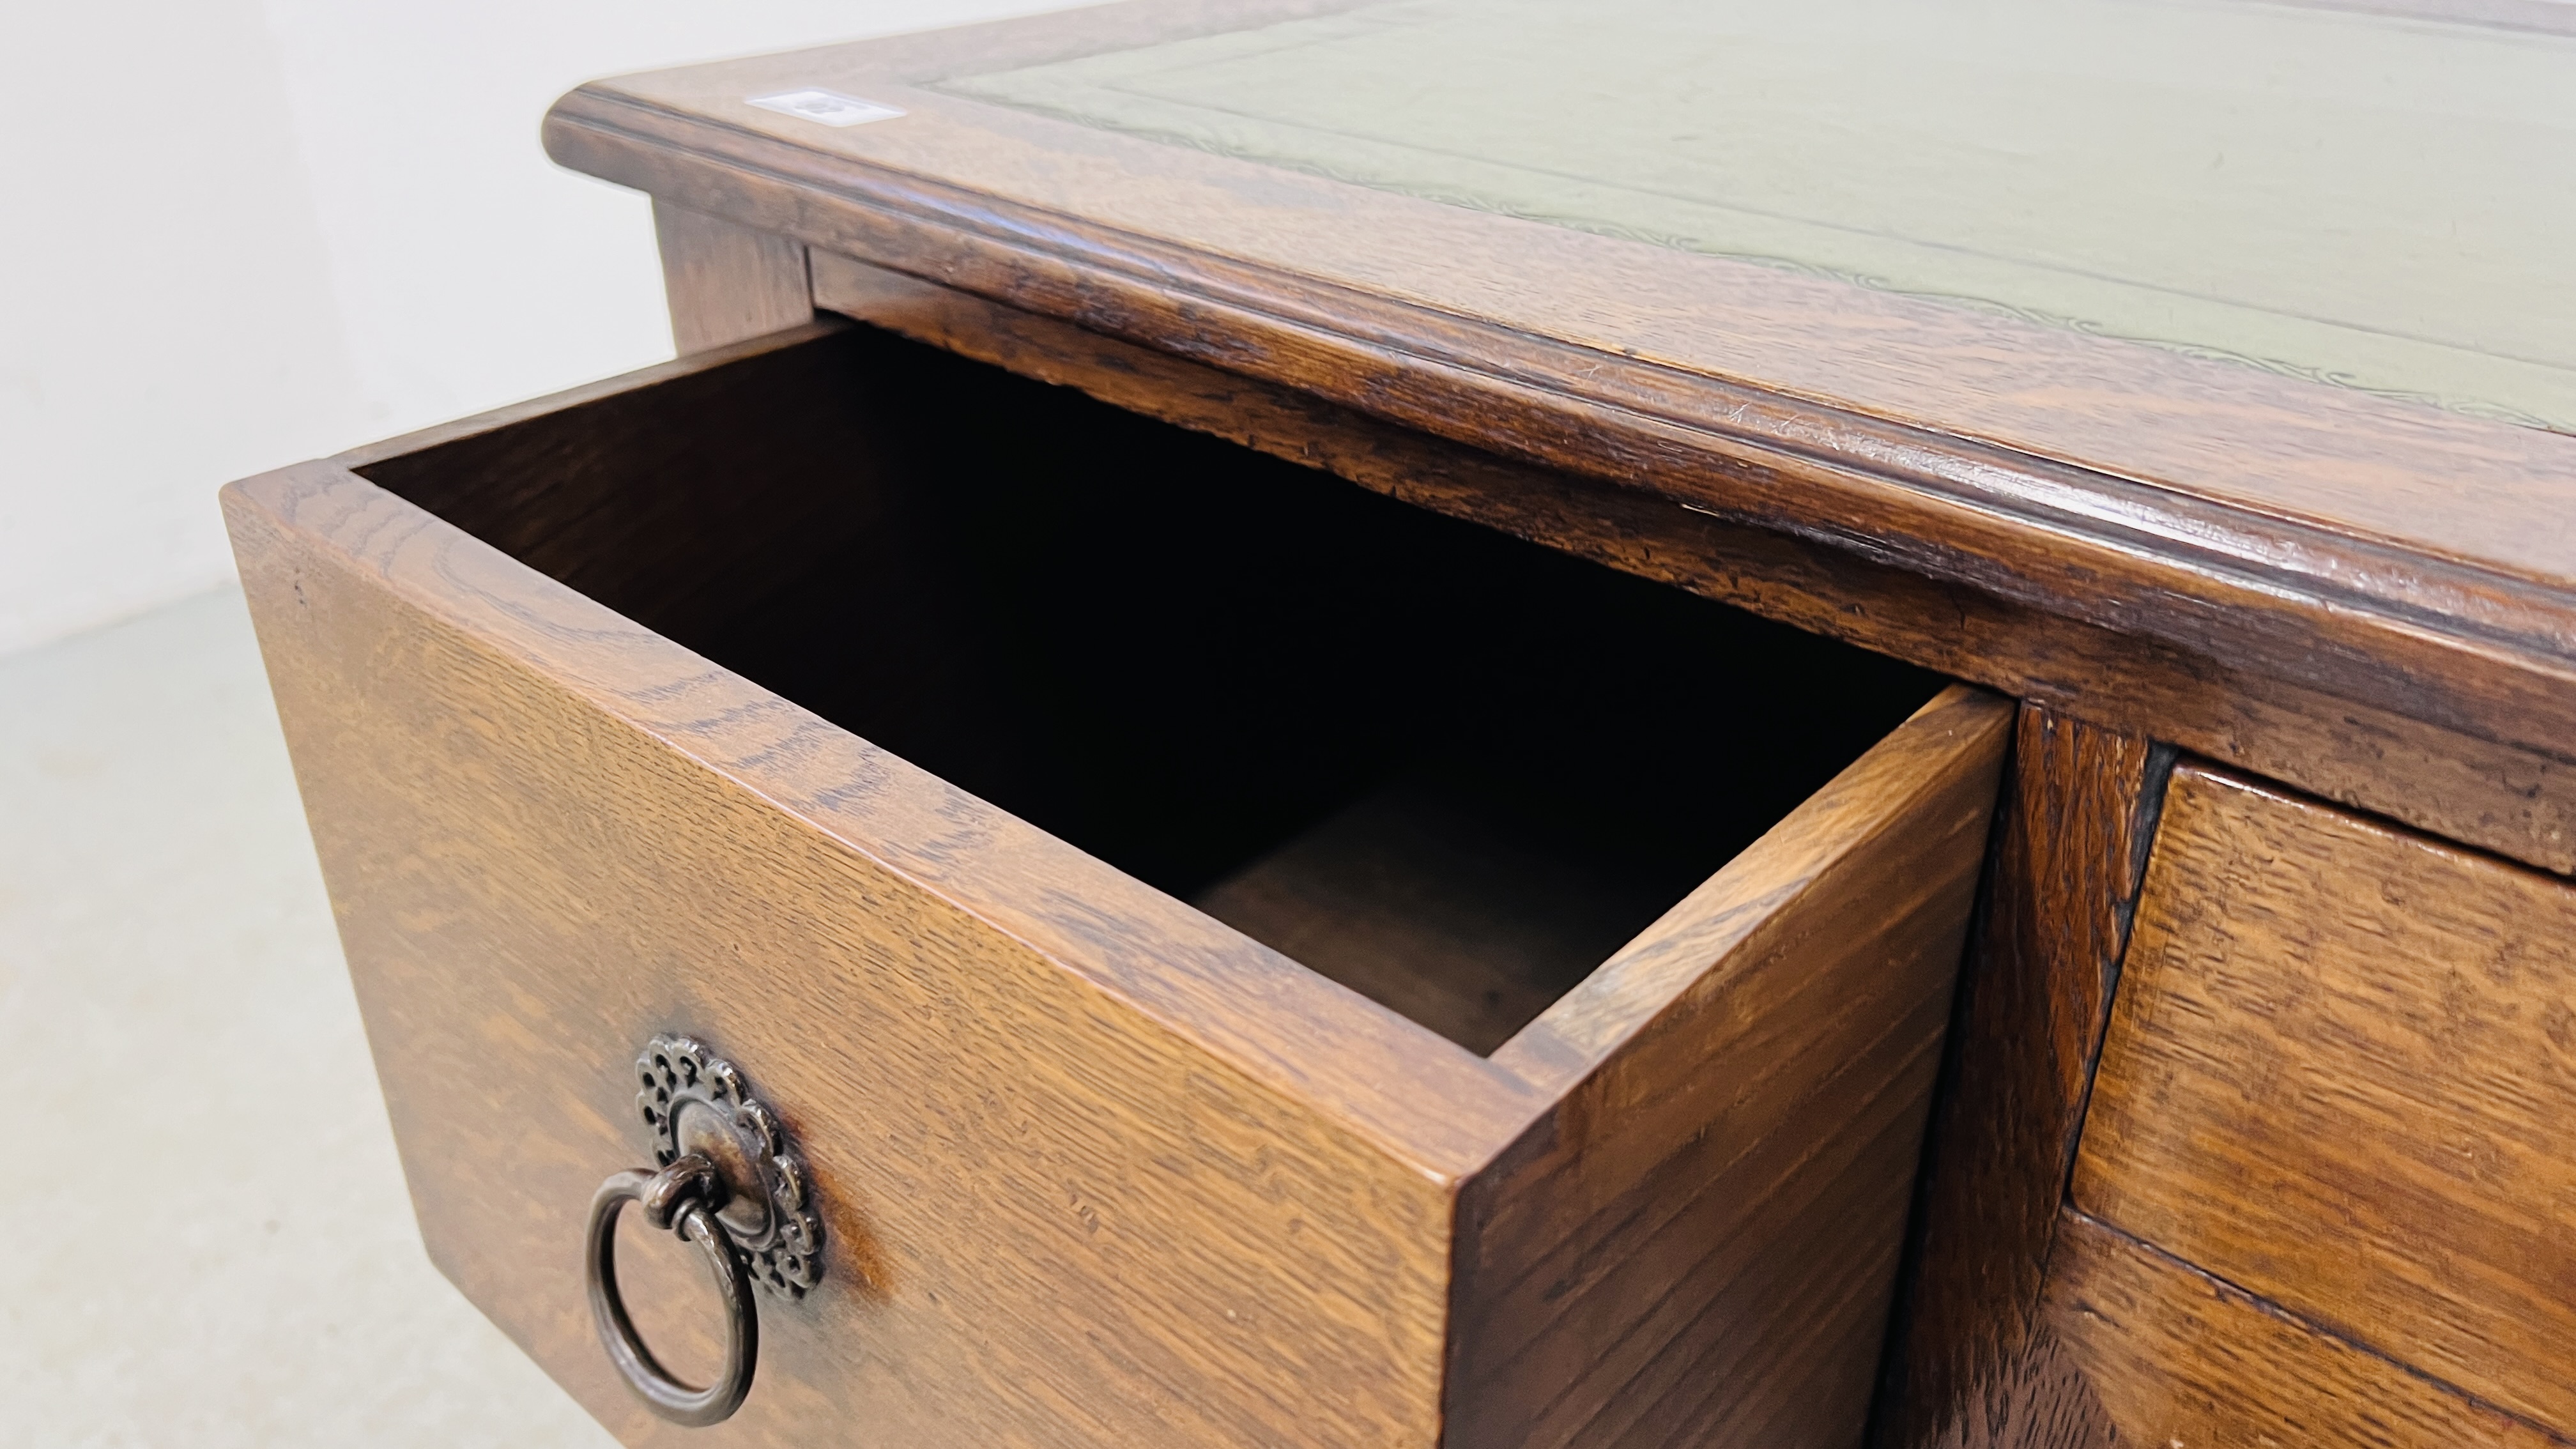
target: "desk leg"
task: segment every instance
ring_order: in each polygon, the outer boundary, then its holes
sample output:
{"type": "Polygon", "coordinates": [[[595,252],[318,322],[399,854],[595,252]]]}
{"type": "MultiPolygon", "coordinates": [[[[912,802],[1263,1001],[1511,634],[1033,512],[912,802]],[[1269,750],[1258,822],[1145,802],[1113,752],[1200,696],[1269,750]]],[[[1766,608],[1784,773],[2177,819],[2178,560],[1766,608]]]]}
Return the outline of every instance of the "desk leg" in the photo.
{"type": "Polygon", "coordinates": [[[677,352],[684,355],[804,324],[814,316],[804,244],[681,208],[656,197],[653,210],[677,352]]]}
{"type": "Polygon", "coordinates": [[[2172,751],[2025,704],[2017,722],[2015,754],[1989,865],[1981,922],[1963,975],[1925,1159],[1907,1268],[1892,1329],[1870,1438],[1876,1449],[1930,1449],[1958,1444],[2020,1446],[2017,1423],[2066,1422],[2048,1366],[2055,1357],[2031,1336],[2049,1255],[2172,751]]]}

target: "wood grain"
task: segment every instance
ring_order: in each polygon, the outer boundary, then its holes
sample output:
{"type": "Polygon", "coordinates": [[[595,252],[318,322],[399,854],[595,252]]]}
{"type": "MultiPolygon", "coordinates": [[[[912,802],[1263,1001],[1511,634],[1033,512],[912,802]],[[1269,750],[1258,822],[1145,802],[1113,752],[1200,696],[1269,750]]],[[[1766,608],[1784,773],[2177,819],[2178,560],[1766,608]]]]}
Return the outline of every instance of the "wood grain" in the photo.
{"type": "Polygon", "coordinates": [[[2024,1362],[2057,1217],[2072,1162],[2171,755],[2138,737],[2107,732],[2025,705],[2018,717],[2013,764],[1987,883],[1979,936],[1964,970],[1943,1085],[1929,1138],[1907,1281],[1883,1377],[1874,1440],[1882,1445],[1915,1446],[1964,1432],[2024,1362]]]}
{"type": "Polygon", "coordinates": [[[1437,1436],[1453,1184],[1538,1109],[1519,1080],[580,598],[348,474],[317,466],[244,484],[228,498],[263,638],[425,1236],[442,1269],[627,1442],[810,1443],[817,1424],[859,1424],[890,1443],[1431,1443],[1437,1436]],[[693,1031],[737,1060],[786,1112],[831,1211],[829,1281],[803,1308],[767,1318],[760,1383],[744,1413],[718,1430],[681,1432],[645,1419],[612,1378],[583,1311],[575,1246],[589,1188],[640,1152],[621,1064],[657,1028],[693,1031]]]}
{"type": "MultiPolygon", "coordinates": [[[[2505,747],[2507,757],[2564,768],[2563,722],[2576,707],[2576,601],[2560,518],[2576,517],[2576,441],[1627,243],[1476,214],[1076,128],[901,86],[912,50],[845,50],[651,77],[578,91],[554,112],[548,143],[566,163],[863,258],[1194,357],[1482,448],[1615,481],[2263,679],[2505,747]],[[841,75],[918,110],[901,125],[825,137],[781,119],[736,114],[743,85],[789,73],[841,75]]],[[[2565,836],[2544,836],[2516,853],[2564,861],[2565,836]]]]}
{"type": "Polygon", "coordinates": [[[1080,389],[1113,404],[1327,470],[1381,492],[1922,664],[2124,734],[2161,740],[2559,871],[2576,871],[2576,767],[2295,687],[2283,680],[1793,536],[1719,517],[1641,491],[1513,461],[1380,421],[1354,409],[820,251],[813,261],[818,306],[1032,377],[1080,389]]]}
{"type": "Polygon", "coordinates": [[[1498,832],[1489,794],[1436,780],[1411,779],[1375,792],[1190,899],[1197,908],[1479,1054],[1491,1054],[1674,903],[1656,874],[1581,870],[1580,843],[1537,832],[1498,832]]]}
{"type": "Polygon", "coordinates": [[[1495,1060],[1561,1099],[1461,1196],[1449,1385],[1452,1445],[1852,1445],[1858,1442],[1937,1058],[2009,730],[2010,708],[1989,696],[1956,687],[1936,700],[1497,1052],[1495,1060]]]}
{"type": "Polygon", "coordinates": [[[2075,1177],[2075,1202],[2086,1212],[2363,1345],[2560,1433],[2576,1422],[2576,1023],[2576,888],[2217,772],[2192,767],[2176,772],[2075,1177]]]}
{"type": "MultiPolygon", "coordinates": [[[[761,573],[756,534],[834,567],[815,539],[890,532],[902,417],[947,426],[887,381],[909,371],[953,392],[973,367],[838,324],[762,339],[227,489],[226,506],[425,1234],[442,1269],[630,1443],[672,1437],[625,1399],[592,1341],[569,1251],[591,1186],[639,1153],[622,1065],[651,1030],[690,1030],[733,1058],[789,1118],[831,1210],[826,1288],[766,1325],[761,1386],[710,1442],[803,1443],[826,1424],[911,1443],[1517,1444],[1528,1427],[1591,1443],[1630,1424],[1788,1443],[1849,1443],[1884,1326],[1885,1296],[2009,707],[1954,689],[1856,762],[1487,1062],[685,648],[425,510],[423,499],[673,629],[729,601],[691,582],[682,537],[732,573],[761,573]],[[1512,1378],[1469,1395],[1459,1365],[1502,1369],[1512,1378]]],[[[642,1316],[685,1346],[707,1290],[682,1264],[638,1257],[642,1316]]],[[[953,399],[1028,411],[1027,383],[997,374],[953,399]]],[[[1488,541],[1629,590],[1643,586],[1500,538],[1488,541]]],[[[1713,671],[1694,656],[1660,692],[1682,699],[1713,671]]],[[[1350,498],[1449,530],[1462,527],[1347,489],[1350,498]]],[[[1603,713],[1613,727],[1645,717],[1652,694],[1603,713]]],[[[1708,606],[1647,587],[1658,606],[1708,606]]]]}
{"type": "Polygon", "coordinates": [[[683,356],[808,323],[813,317],[805,247],[794,239],[753,230],[655,198],[653,212],[675,344],[683,356]]]}
{"type": "MultiPolygon", "coordinates": [[[[2568,1441],[2371,1353],[2070,1209],[2064,1214],[2044,1308],[2044,1322],[2116,1428],[2118,1444],[2220,1449],[2551,1449],[2568,1441]]],[[[2025,1439],[2011,1449],[2061,1449],[2049,1440],[2025,1439]]]]}
{"type": "Polygon", "coordinates": [[[2117,1432],[2090,1383],[2045,1326],[2032,1329],[2001,1372],[1983,1381],[1977,1392],[1961,1400],[1932,1444],[1932,1449],[2108,1449],[2117,1442],[2117,1432]]]}

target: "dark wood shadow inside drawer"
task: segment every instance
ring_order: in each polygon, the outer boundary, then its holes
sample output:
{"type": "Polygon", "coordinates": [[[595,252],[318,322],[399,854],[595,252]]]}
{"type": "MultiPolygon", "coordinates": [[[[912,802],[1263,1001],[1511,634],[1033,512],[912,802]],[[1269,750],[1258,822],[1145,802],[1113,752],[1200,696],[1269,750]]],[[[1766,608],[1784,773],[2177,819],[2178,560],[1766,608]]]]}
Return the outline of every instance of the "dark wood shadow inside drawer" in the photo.
{"type": "Polygon", "coordinates": [[[351,461],[362,475],[552,577],[1478,1052],[1488,1054],[1924,703],[1941,681],[1925,672],[1383,496],[1328,475],[861,326],[659,382],[401,441],[351,461]]]}

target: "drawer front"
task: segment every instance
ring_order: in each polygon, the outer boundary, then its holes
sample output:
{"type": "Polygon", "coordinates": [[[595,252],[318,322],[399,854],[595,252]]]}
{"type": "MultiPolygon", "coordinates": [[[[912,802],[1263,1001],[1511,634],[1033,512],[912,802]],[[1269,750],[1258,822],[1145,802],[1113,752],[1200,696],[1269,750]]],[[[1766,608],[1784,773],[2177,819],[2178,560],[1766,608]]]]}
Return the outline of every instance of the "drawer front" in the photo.
{"type": "MultiPolygon", "coordinates": [[[[830,540],[894,530],[876,503],[901,452],[940,490],[964,489],[954,448],[888,448],[896,418],[841,408],[893,375],[849,372],[881,345],[828,327],[746,346],[227,489],[226,509],[426,1242],[443,1271],[622,1439],[640,1442],[1154,1445],[1610,1444],[1653,1435],[1718,1445],[1856,1443],[2011,710],[1952,688],[1842,770],[1493,1053],[1480,1056],[665,637],[729,598],[692,558],[757,577],[782,560],[851,577],[830,540]],[[804,1151],[824,1227],[824,1281],[800,1303],[763,1305],[758,1380],[738,1415],[704,1431],[651,1419],[612,1373],[585,1306],[581,1238],[594,1187],[645,1156],[631,1063],[660,1032],[695,1035],[738,1066],[804,1151]],[[482,519],[502,551],[413,501],[426,496],[482,519]]],[[[639,1237],[621,1251],[647,1339],[704,1365],[715,1302],[691,1264],[639,1237]]],[[[883,668],[956,664],[916,637],[939,601],[854,624],[883,668]]],[[[921,556],[879,555],[879,578],[932,585],[921,556]]],[[[1630,699],[1609,720],[1627,731],[1654,709],[1630,699]]]]}
{"type": "MultiPolygon", "coordinates": [[[[1516,1129],[1530,1093],[1466,1054],[1391,1051],[1400,1021],[1296,980],[1214,926],[1152,940],[1135,923],[1159,913],[1143,888],[719,671],[354,481],[269,497],[284,530],[236,510],[248,583],[418,1214],[432,1255],[468,1295],[623,1438],[690,1434],[648,1420],[611,1375],[585,1312],[578,1248],[589,1196],[604,1174],[640,1158],[630,1061],[656,1031],[685,1030],[719,1046],[781,1112],[808,1156],[832,1251],[826,1289],[765,1319],[759,1384],[726,1436],[802,1445],[822,1423],[902,1445],[1431,1442],[1436,1436],[1452,1181],[1469,1163],[1470,1133],[1516,1129]],[[1169,962],[1240,973],[1312,1020],[1301,1088],[1245,1070],[1181,1022],[1218,1015],[1169,962]],[[1316,1103],[1347,1083],[1445,1105],[1456,1130],[1365,1131],[1369,1108],[1316,1103]],[[373,576],[301,541],[302,529],[347,539],[399,535],[373,576]],[[722,766],[784,761],[755,793],[722,766]],[[1117,985],[1063,966],[1066,958],[1135,975],[1117,985]],[[1071,940],[1099,919],[1121,917],[1117,939],[1071,940]]],[[[632,1294],[713,1305],[705,1285],[682,1280],[632,1294]]]]}
{"type": "Polygon", "coordinates": [[[2114,1445],[2187,1446],[2191,1449],[2547,1449],[2567,1441],[2306,1322],[2080,1213],[2067,1211],[2059,1220],[2040,1317],[2039,1351],[1992,1406],[2007,1430],[1984,1442],[2021,1449],[2111,1449],[2114,1445]]]}
{"type": "Polygon", "coordinates": [[[2073,1196],[2080,1210],[2351,1342],[2541,1425],[2576,1428],[2576,888],[2210,770],[2176,771],[2144,889],[2079,1156],[2073,1196]]]}

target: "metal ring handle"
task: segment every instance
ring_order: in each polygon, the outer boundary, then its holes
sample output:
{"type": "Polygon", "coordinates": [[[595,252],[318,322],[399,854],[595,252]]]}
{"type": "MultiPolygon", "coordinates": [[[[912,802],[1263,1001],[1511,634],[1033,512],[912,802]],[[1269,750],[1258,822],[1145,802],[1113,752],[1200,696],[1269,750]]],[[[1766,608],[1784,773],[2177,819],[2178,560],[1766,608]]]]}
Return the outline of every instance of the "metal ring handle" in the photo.
{"type": "Polygon", "coordinates": [[[685,1426],[706,1427],[732,1416],[747,1395],[757,1362],[758,1322],[751,1281],[741,1257],[713,1212],[723,1205],[725,1186],[707,1157],[684,1155],[656,1174],[634,1169],[613,1174],[602,1182],[591,1204],[585,1258],[586,1291],[601,1343],[631,1389],[660,1417],[685,1426]],[[643,1203],[649,1222],[668,1227],[698,1245],[716,1280],[725,1311],[725,1364],[718,1381],[703,1389],[690,1387],[664,1368],[638,1334],[624,1304],[617,1281],[614,1228],[621,1211],[628,1202],[643,1203]]]}

